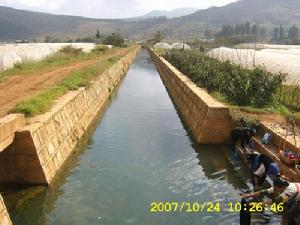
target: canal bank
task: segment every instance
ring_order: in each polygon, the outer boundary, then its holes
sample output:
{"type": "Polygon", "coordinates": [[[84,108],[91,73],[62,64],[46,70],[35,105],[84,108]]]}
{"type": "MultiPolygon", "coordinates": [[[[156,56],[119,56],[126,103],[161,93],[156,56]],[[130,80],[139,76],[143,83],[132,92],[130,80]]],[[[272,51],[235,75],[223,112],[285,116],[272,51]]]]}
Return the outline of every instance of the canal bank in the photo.
{"type": "Polygon", "coordinates": [[[148,47],[149,54],[150,53],[155,64],[170,96],[178,110],[181,116],[187,125],[192,134],[199,144],[223,144],[229,137],[232,126],[231,118],[229,112],[229,108],[213,98],[208,94],[206,90],[199,88],[191,80],[154,51],[148,47]]]}
{"type": "MultiPolygon", "coordinates": [[[[86,141],[87,145],[83,145],[82,154],[78,155],[73,163],[69,168],[64,168],[65,173],[62,178],[53,181],[51,187],[38,194],[31,195],[16,205],[9,203],[9,211],[15,225],[90,224],[104,224],[108,225],[123,224],[163,224],[181,225],[190,224],[238,224],[238,212],[228,212],[229,203],[240,202],[239,193],[248,187],[250,183],[248,170],[243,163],[238,161],[234,162],[230,159],[230,150],[223,146],[209,145],[199,145],[193,142],[191,137],[185,129],[171,100],[148,53],[143,50],[130,69],[116,95],[111,102],[92,136],[86,141]],[[224,211],[220,212],[205,212],[189,213],[185,212],[161,213],[150,213],[151,203],[160,202],[218,202],[224,211]]],[[[3,195],[6,200],[15,193],[3,195]]]]}
{"type": "Polygon", "coordinates": [[[10,124],[6,124],[6,126],[1,126],[0,133],[7,133],[7,136],[14,136],[13,141],[8,147],[1,152],[0,157],[0,183],[41,184],[49,184],[53,179],[60,168],[70,155],[80,139],[100,111],[104,109],[105,102],[108,100],[111,94],[119,84],[131,64],[135,58],[140,47],[136,48],[103,73],[86,88],[81,88],[75,91],[71,91],[57,100],[49,112],[29,119],[27,126],[18,130],[14,129],[14,135],[6,131],[11,131],[10,127],[15,128],[15,120],[11,120],[10,124]]]}
{"type": "MultiPolygon", "coordinates": [[[[31,184],[50,184],[58,172],[77,146],[80,139],[95,120],[100,112],[104,110],[107,101],[117,87],[139,51],[137,46],[134,50],[124,57],[93,81],[89,87],[70,92],[57,100],[49,112],[44,114],[30,119],[25,127],[25,122],[24,115],[9,115],[0,119],[0,183],[31,184]]],[[[0,194],[0,225],[11,225],[9,216],[5,205],[0,194]]]]}

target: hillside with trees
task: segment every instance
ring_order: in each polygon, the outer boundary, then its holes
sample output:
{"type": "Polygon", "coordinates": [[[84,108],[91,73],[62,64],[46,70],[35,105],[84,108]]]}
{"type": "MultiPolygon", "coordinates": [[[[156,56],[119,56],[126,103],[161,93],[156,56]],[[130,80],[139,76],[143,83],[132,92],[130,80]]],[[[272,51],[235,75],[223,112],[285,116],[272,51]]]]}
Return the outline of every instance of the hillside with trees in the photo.
{"type": "Polygon", "coordinates": [[[298,28],[294,23],[293,25],[289,27],[285,27],[282,25],[278,26],[280,27],[275,27],[273,33],[272,42],[276,44],[290,44],[299,45],[300,43],[299,29],[298,28]]]}
{"type": "MultiPolygon", "coordinates": [[[[163,17],[135,20],[134,21],[126,20],[92,19],[73,16],[64,16],[20,10],[4,7],[0,7],[0,40],[33,39],[45,38],[46,36],[55,37],[84,38],[87,36],[93,36],[97,29],[101,29],[101,34],[106,35],[116,32],[122,34],[125,38],[129,38],[135,40],[148,40],[156,31],[160,31],[164,36],[166,40],[191,40],[195,38],[203,38],[207,36],[211,37],[221,29],[223,25],[230,26],[235,26],[235,24],[245,24],[248,20],[251,25],[258,24],[260,28],[264,30],[267,38],[272,39],[274,32],[274,28],[282,26],[286,29],[294,25],[300,27],[300,0],[241,0],[222,7],[212,7],[208,9],[198,11],[190,15],[169,19],[163,17]]],[[[289,36],[294,36],[295,31],[294,29],[289,36]]],[[[286,36],[288,36],[288,30],[286,30],[286,36]]]]}

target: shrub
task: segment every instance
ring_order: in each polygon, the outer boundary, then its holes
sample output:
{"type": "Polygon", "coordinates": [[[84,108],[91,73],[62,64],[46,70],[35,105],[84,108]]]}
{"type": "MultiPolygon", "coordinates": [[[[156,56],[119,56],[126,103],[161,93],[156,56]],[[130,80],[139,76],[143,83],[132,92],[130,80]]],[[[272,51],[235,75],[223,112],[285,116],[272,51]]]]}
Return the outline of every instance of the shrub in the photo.
{"type": "Polygon", "coordinates": [[[106,46],[99,46],[101,45],[97,46],[91,51],[94,53],[102,53],[100,52],[104,53],[108,51],[108,47],[106,46]]]}
{"type": "Polygon", "coordinates": [[[275,94],[283,82],[285,76],[282,74],[273,74],[267,71],[262,67],[258,67],[252,70],[246,69],[239,65],[235,65],[228,61],[222,63],[220,60],[212,58],[200,52],[193,50],[184,51],[176,50],[171,50],[164,55],[167,60],[175,66],[182,72],[188,76],[199,86],[208,90],[208,92],[216,91],[221,93],[231,102],[240,106],[245,106],[262,107],[271,103],[275,94]]]}
{"type": "Polygon", "coordinates": [[[280,103],[289,108],[296,111],[300,111],[300,86],[294,85],[296,86],[283,86],[279,89],[278,93],[277,98],[279,102],[280,103]]]}
{"type": "Polygon", "coordinates": [[[121,35],[117,33],[112,33],[111,35],[106,37],[103,42],[103,44],[109,45],[113,45],[117,47],[124,47],[125,45],[125,41],[121,35]]]}
{"type": "Polygon", "coordinates": [[[22,63],[16,63],[14,66],[15,69],[22,70],[23,66],[22,63]]]}
{"type": "Polygon", "coordinates": [[[82,49],[80,48],[75,48],[70,45],[64,47],[58,52],[68,55],[73,56],[77,56],[82,53],[82,49]]]}
{"type": "Polygon", "coordinates": [[[261,125],[260,121],[259,123],[259,118],[256,116],[241,112],[242,111],[232,109],[231,111],[230,109],[230,114],[232,119],[235,123],[235,125],[241,126],[254,128],[259,129],[261,125]]]}

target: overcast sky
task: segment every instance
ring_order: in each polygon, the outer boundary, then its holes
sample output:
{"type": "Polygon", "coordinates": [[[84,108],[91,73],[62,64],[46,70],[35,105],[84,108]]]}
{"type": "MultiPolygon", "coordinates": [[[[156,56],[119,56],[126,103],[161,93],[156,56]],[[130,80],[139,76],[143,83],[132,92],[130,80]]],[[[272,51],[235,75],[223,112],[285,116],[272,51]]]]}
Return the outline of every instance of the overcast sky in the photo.
{"type": "Polygon", "coordinates": [[[104,18],[122,18],[140,16],[152,10],[160,9],[165,10],[171,10],[180,7],[194,7],[200,9],[207,8],[213,6],[221,6],[237,0],[170,0],[166,1],[162,0],[0,0],[0,5],[4,6],[8,6],[20,9],[28,9],[33,11],[48,12],[56,14],[76,15],[85,17],[104,18]]]}

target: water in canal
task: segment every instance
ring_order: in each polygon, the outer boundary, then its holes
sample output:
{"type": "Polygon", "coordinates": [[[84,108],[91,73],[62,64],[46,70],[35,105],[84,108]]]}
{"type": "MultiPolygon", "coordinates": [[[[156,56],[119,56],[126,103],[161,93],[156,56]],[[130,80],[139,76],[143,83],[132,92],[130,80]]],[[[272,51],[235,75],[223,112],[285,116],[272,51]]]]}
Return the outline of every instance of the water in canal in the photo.
{"type": "Polygon", "coordinates": [[[14,224],[21,225],[122,225],[130,224],[135,225],[169,225],[194,225],[239,224],[238,213],[226,212],[229,202],[240,202],[239,194],[241,190],[247,188],[248,171],[241,162],[231,162],[229,151],[226,147],[218,146],[196,146],[185,129],[147,52],[143,50],[139,55],[127,74],[118,91],[111,101],[93,133],[82,144],[81,150],[71,158],[58,178],[50,188],[35,188],[12,194],[5,195],[14,224]],[[200,212],[196,213],[174,212],[150,213],[150,207],[152,202],[196,202],[200,203],[209,202],[219,202],[223,212],[200,212]]]}

